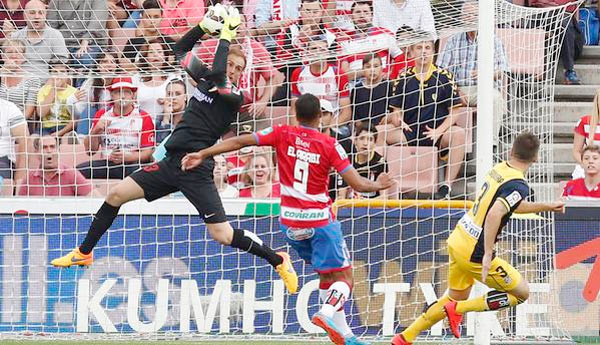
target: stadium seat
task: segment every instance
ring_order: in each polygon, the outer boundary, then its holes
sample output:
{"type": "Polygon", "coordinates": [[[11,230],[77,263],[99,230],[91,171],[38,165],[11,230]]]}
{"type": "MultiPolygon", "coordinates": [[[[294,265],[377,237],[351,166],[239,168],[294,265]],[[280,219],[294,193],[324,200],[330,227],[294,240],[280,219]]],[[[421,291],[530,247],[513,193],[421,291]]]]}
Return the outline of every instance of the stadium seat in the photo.
{"type": "Polygon", "coordinates": [[[102,196],[103,197],[107,196],[110,189],[111,188],[123,180],[117,179],[93,179],[92,182],[94,189],[97,193],[98,196],[102,196]]]}
{"type": "Polygon", "coordinates": [[[14,185],[12,179],[4,179],[2,185],[0,189],[0,196],[13,196],[14,185]]]}
{"type": "Polygon", "coordinates": [[[64,165],[68,167],[75,167],[81,163],[96,159],[100,159],[101,153],[97,152],[90,157],[87,153],[83,144],[61,144],[59,150],[60,154],[59,158],[60,164],[64,165]]]}
{"type": "Polygon", "coordinates": [[[496,30],[497,35],[502,42],[510,68],[510,72],[517,74],[524,74],[539,75],[544,72],[544,60],[545,50],[544,43],[546,34],[544,30],[538,29],[501,28],[496,30]]]}
{"type": "Polygon", "coordinates": [[[465,128],[466,132],[466,139],[465,143],[466,147],[465,149],[466,153],[471,153],[473,150],[473,118],[474,108],[463,107],[452,108],[451,112],[456,116],[456,125],[460,127],[465,128]]]}
{"type": "Polygon", "coordinates": [[[388,146],[385,153],[390,175],[398,182],[396,188],[392,187],[388,194],[391,199],[398,198],[399,193],[419,191],[418,192],[434,194],[437,184],[438,159],[437,148],[432,147],[394,146],[388,146]]]}
{"type": "Polygon", "coordinates": [[[278,125],[281,124],[287,124],[288,122],[288,117],[290,113],[289,108],[284,106],[273,106],[275,107],[270,107],[265,110],[265,114],[267,114],[267,118],[270,118],[272,121],[272,126],[278,125]]]}

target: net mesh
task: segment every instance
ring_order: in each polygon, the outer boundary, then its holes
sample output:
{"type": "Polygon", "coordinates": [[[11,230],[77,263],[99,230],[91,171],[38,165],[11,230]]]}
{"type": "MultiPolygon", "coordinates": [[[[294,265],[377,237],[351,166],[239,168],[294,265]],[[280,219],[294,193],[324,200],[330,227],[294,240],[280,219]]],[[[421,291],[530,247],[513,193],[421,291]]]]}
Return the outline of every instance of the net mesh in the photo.
{"type": "MultiPolygon", "coordinates": [[[[318,308],[316,276],[309,265],[295,259],[303,291],[297,296],[287,296],[273,271],[262,261],[213,243],[194,209],[178,193],[152,204],[134,203],[117,220],[95,250],[96,261],[90,270],[49,270],[47,262],[80,244],[104,195],[125,176],[153,161],[151,156],[180,119],[195,87],[173,54],[171,45],[202,18],[205,7],[199,1],[165,2],[158,9],[151,3],[86,1],[77,9],[61,7],[70,2],[52,1],[48,9],[33,0],[24,7],[25,19],[4,30],[2,81],[0,95],[17,106],[5,105],[8,131],[2,130],[2,148],[14,163],[13,173],[3,179],[2,192],[7,212],[27,210],[29,215],[8,214],[0,217],[2,235],[0,337],[49,334],[53,337],[90,332],[89,337],[133,339],[141,332],[152,338],[191,337],[201,333],[260,334],[261,339],[314,335],[319,330],[308,319],[318,308]],[[107,91],[114,77],[130,77],[138,92],[132,96],[107,91]],[[83,175],[55,174],[57,163],[66,171],[79,171],[83,175]],[[115,106],[115,98],[133,97],[130,105],[115,106]],[[192,333],[182,332],[182,324],[187,322],[192,333]],[[77,199],[53,199],[77,195],[77,199]]],[[[569,7],[527,8],[496,0],[494,114],[476,114],[476,47],[477,3],[457,1],[409,1],[399,14],[382,5],[385,1],[363,2],[341,1],[316,2],[274,1],[266,9],[244,4],[244,22],[233,45],[241,49],[246,61],[238,83],[248,101],[227,137],[293,121],[295,97],[308,92],[318,96],[329,116],[321,128],[341,140],[362,175],[370,178],[387,169],[398,183],[377,197],[382,199],[445,198],[467,201],[475,198],[476,135],[478,121],[493,121],[493,136],[482,145],[494,145],[494,161],[507,160],[513,137],[525,129],[537,133],[543,142],[539,160],[528,173],[536,201],[551,201],[553,177],[552,145],[554,78],[565,27],[572,15],[569,7]],[[378,137],[366,130],[374,126],[378,137]]],[[[402,330],[447,288],[447,256],[445,240],[465,209],[444,204],[433,209],[403,205],[396,209],[368,206],[341,207],[338,214],[353,258],[356,285],[346,313],[355,334],[378,339],[402,330]]],[[[276,219],[278,203],[267,198],[277,197],[277,163],[270,150],[254,149],[219,158],[215,179],[235,227],[252,230],[274,248],[287,248],[276,219]],[[227,199],[240,196],[260,199],[227,199]]],[[[531,304],[556,305],[552,288],[554,241],[552,217],[544,214],[544,219],[510,221],[499,244],[499,255],[512,262],[532,284],[531,304]]],[[[494,340],[567,340],[557,313],[535,313],[526,305],[498,314],[492,323],[494,340]]],[[[330,195],[337,199],[375,197],[354,192],[333,175],[330,195]]],[[[194,54],[211,66],[217,37],[198,42],[194,54]]],[[[435,342],[450,335],[440,324],[421,338],[435,342]]],[[[470,336],[475,332],[471,318],[463,334],[470,336]]]]}

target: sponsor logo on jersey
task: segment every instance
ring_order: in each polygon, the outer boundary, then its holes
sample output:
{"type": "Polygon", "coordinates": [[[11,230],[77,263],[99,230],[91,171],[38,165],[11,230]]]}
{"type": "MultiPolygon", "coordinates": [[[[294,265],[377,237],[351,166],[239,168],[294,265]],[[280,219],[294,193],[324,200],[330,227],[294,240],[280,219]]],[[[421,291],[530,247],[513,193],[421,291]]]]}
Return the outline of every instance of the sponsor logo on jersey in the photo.
{"type": "Polygon", "coordinates": [[[300,220],[304,221],[329,219],[328,209],[320,209],[304,210],[292,208],[282,207],[282,214],[283,218],[286,218],[292,220],[300,220]]]}
{"type": "Polygon", "coordinates": [[[207,95],[196,88],[194,91],[193,96],[197,100],[200,102],[204,102],[210,104],[212,104],[214,100],[214,98],[207,95]]]}
{"type": "Polygon", "coordinates": [[[336,151],[337,151],[339,156],[342,160],[347,158],[348,157],[346,152],[342,146],[338,143],[336,143],[335,146],[336,151]]]}
{"type": "Polygon", "coordinates": [[[315,233],[315,229],[313,228],[299,228],[289,227],[286,232],[287,236],[290,240],[296,241],[300,241],[312,238],[313,237],[315,233]]]}
{"type": "Polygon", "coordinates": [[[513,191],[510,195],[506,197],[506,200],[510,206],[511,207],[512,207],[522,200],[522,198],[521,194],[517,191],[513,191]]]}
{"type": "Polygon", "coordinates": [[[300,138],[296,137],[296,139],[295,143],[297,146],[301,146],[308,149],[310,148],[310,143],[304,141],[300,138]]]}
{"type": "Polygon", "coordinates": [[[469,214],[465,214],[459,221],[459,223],[464,230],[471,236],[476,239],[479,239],[480,236],[482,231],[482,228],[476,225],[472,219],[467,215],[469,214]]]}

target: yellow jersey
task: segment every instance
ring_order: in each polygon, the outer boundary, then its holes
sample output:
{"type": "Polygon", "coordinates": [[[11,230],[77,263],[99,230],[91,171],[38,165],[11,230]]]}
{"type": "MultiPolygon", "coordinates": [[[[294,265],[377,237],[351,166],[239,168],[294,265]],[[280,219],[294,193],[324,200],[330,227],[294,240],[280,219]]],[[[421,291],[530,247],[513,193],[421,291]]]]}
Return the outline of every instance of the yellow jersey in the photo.
{"type": "Polygon", "coordinates": [[[484,252],[484,233],[483,229],[488,212],[496,201],[500,201],[506,208],[508,212],[502,219],[499,230],[496,237],[495,242],[514,211],[522,201],[528,197],[530,193],[529,187],[525,179],[523,172],[513,167],[506,161],[496,165],[487,175],[484,183],[479,191],[475,202],[472,207],[458,222],[454,230],[448,239],[448,245],[459,255],[472,262],[481,263],[484,252]]]}

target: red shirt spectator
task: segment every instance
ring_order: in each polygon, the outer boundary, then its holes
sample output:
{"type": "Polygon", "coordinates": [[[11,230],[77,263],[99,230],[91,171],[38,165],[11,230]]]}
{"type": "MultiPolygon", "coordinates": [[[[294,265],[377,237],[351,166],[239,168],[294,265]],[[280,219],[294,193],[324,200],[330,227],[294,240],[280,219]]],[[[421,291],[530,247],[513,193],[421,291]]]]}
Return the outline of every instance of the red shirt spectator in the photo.
{"type": "Polygon", "coordinates": [[[24,18],[24,12],[23,10],[27,0],[2,0],[0,3],[0,20],[2,28],[0,31],[0,39],[10,35],[17,30],[22,28],[26,26],[26,22],[24,18]]]}
{"type": "Polygon", "coordinates": [[[101,139],[101,145],[103,149],[103,155],[106,157],[110,156],[113,150],[117,150],[126,152],[139,150],[143,148],[153,147],[155,144],[154,124],[150,115],[136,106],[128,113],[121,115],[115,114],[113,107],[106,109],[102,109],[96,113],[93,122],[92,131],[101,118],[107,122],[105,132],[101,139]]]}
{"type": "MultiPolygon", "coordinates": [[[[587,115],[586,115],[582,117],[581,117],[579,121],[577,123],[574,130],[574,133],[578,134],[584,137],[585,141],[588,142],[588,138],[590,137],[590,124],[591,116],[587,115]]],[[[597,126],[596,124],[596,129],[594,137],[594,142],[599,142],[600,140],[600,124],[598,124],[597,126]]]]}
{"type": "Polygon", "coordinates": [[[325,41],[312,41],[310,44],[310,57],[315,60],[308,65],[296,68],[293,72],[290,80],[292,97],[296,98],[305,93],[310,93],[321,99],[325,99],[331,102],[333,106],[344,121],[350,120],[351,115],[348,85],[348,78],[339,68],[328,64],[324,57],[325,41]]]}
{"type": "Polygon", "coordinates": [[[17,195],[24,196],[62,196],[85,196],[90,195],[93,189],[92,183],[88,180],[77,170],[62,165],[49,174],[40,169],[29,173],[27,183],[20,186],[17,195]]]}
{"type": "MultiPolygon", "coordinates": [[[[586,115],[586,116],[581,117],[575,126],[574,133],[573,156],[577,164],[572,175],[573,179],[584,177],[582,166],[582,155],[585,147],[591,144],[591,133],[594,121],[596,123],[595,128],[594,143],[600,143],[600,124],[597,116],[586,115]]],[[[594,107],[596,107],[597,103],[594,103],[594,107]]]]}
{"type": "Polygon", "coordinates": [[[58,152],[58,138],[55,136],[44,136],[34,141],[34,146],[41,156],[40,167],[36,170],[28,172],[27,180],[22,182],[16,195],[43,196],[80,196],[89,195],[92,191],[92,184],[78,171],[70,167],[59,165],[58,152]]]}
{"type": "Polygon", "coordinates": [[[263,153],[254,155],[251,160],[248,161],[244,169],[242,179],[248,187],[240,190],[239,197],[265,198],[275,198],[280,197],[280,187],[279,183],[275,182],[273,177],[274,173],[273,168],[269,154],[263,153]]]}
{"type": "Polygon", "coordinates": [[[585,148],[583,151],[581,159],[582,163],[581,163],[584,173],[584,177],[575,179],[568,182],[564,188],[563,192],[563,196],[572,199],[587,199],[592,198],[600,200],[600,147],[596,145],[592,145],[585,148]]]}
{"type": "MultiPolygon", "coordinates": [[[[264,197],[266,198],[278,198],[281,196],[280,189],[280,183],[276,183],[272,185],[271,193],[267,196],[264,197]]],[[[253,188],[251,187],[247,187],[249,188],[244,188],[239,191],[239,197],[255,198],[257,197],[252,194],[253,188]]]]}
{"type": "Polygon", "coordinates": [[[160,3],[163,10],[163,19],[160,26],[162,34],[173,37],[174,36],[178,38],[182,34],[201,21],[205,13],[204,1],[192,0],[160,0],[160,3]]]}

